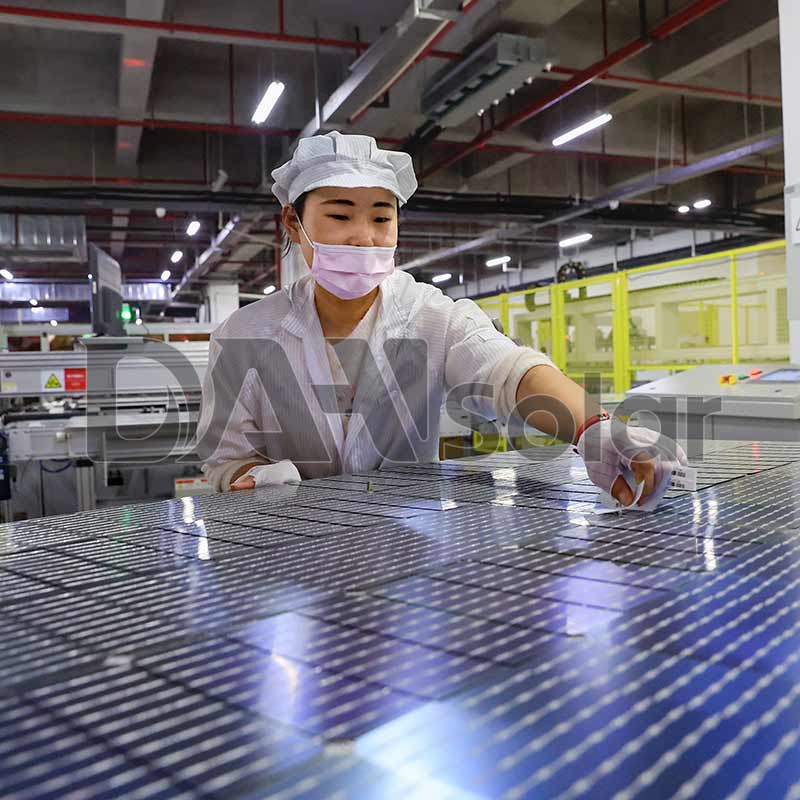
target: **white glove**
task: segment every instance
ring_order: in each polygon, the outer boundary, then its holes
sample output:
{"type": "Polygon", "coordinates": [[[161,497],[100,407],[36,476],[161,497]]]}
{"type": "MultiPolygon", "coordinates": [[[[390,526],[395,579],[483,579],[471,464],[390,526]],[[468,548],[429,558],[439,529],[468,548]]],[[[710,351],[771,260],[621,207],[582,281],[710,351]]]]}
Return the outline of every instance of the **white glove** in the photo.
{"type": "Polygon", "coordinates": [[[582,433],[574,449],[583,458],[589,477],[593,483],[609,494],[617,478],[621,476],[625,479],[634,495],[634,506],[641,496],[642,486],[637,486],[631,467],[634,460],[655,460],[654,489],[646,500],[638,505],[637,509],[646,511],[655,509],[670,485],[673,469],[680,465],[688,465],[685,451],[669,437],[647,428],[630,426],[617,419],[606,419],[591,425],[582,433]]]}
{"type": "Polygon", "coordinates": [[[254,479],[256,488],[269,485],[278,485],[296,483],[300,483],[302,479],[296,467],[293,462],[287,459],[275,463],[255,466],[251,468],[237,479],[237,481],[249,476],[254,479]]]}

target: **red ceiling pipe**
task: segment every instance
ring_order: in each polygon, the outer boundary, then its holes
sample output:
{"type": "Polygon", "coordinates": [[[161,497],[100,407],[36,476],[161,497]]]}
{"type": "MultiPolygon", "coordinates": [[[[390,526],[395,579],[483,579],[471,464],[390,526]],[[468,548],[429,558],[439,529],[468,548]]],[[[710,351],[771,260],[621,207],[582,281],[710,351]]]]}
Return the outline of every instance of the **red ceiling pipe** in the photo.
{"type": "MultiPolygon", "coordinates": [[[[47,19],[115,27],[121,30],[132,29],[155,31],[173,35],[182,33],[234,38],[302,45],[335,48],[359,52],[368,48],[371,43],[320,37],[291,35],[284,32],[269,32],[185,23],[162,21],[35,8],[29,8],[0,4],[0,14],[14,17],[32,19],[47,19]]],[[[444,53],[436,50],[429,52],[430,56],[443,58],[460,57],[460,54],[444,53]]]]}
{"type": "MultiPolygon", "coordinates": [[[[128,185],[168,184],[181,185],[193,185],[206,186],[204,180],[180,178],[138,178],[114,176],[69,175],[47,174],[2,172],[0,176],[0,180],[62,182],[97,183],[128,185]]],[[[234,182],[227,184],[233,188],[238,187],[251,189],[258,188],[259,182],[234,182]]]]}
{"type": "Polygon", "coordinates": [[[714,9],[724,4],[728,0],[696,0],[688,6],[667,18],[651,30],[647,38],[640,38],[619,49],[575,75],[556,90],[547,94],[530,105],[507,117],[493,128],[477,136],[459,151],[436,163],[423,172],[419,177],[423,180],[438,171],[453,165],[468,155],[485,146],[497,133],[506,131],[534,117],[583,88],[599,77],[647,49],[656,41],[665,39],[714,9]]]}
{"type": "Polygon", "coordinates": [[[91,116],[4,111],[0,111],[0,121],[24,122],[34,124],[61,124],[104,127],[138,127],[148,129],[168,129],[219,133],[237,135],[295,136],[298,130],[253,126],[247,126],[158,119],[129,120],[103,116],[91,116]]]}
{"type": "MultiPolygon", "coordinates": [[[[650,156],[644,156],[586,151],[564,150],[560,149],[548,150],[536,150],[522,146],[488,144],[485,150],[501,153],[526,153],[534,157],[548,157],[576,158],[581,160],[633,164],[654,165],[654,158],[650,156]]],[[[785,171],[775,168],[739,165],[726,167],[721,171],[774,176],[782,176],[785,171]]],[[[658,166],[688,166],[688,162],[676,162],[666,157],[658,158],[658,166]]]]}
{"type": "Polygon", "coordinates": [[[229,123],[231,127],[235,127],[234,99],[235,95],[234,84],[234,48],[233,44],[230,44],[228,49],[229,95],[229,123]]]}
{"type": "MultiPolygon", "coordinates": [[[[563,158],[573,158],[591,161],[654,165],[654,157],[603,152],[583,151],[559,148],[555,149],[535,149],[519,145],[489,143],[481,149],[487,152],[494,152],[500,154],[525,153],[532,157],[563,158]]],[[[775,175],[784,175],[783,171],[772,168],[738,166],[726,167],[723,171],[741,172],[745,171],[752,174],[775,175]]],[[[433,147],[453,147],[464,143],[450,140],[438,139],[431,143],[433,147]]],[[[688,166],[688,161],[674,161],[664,157],[659,159],[659,166],[667,166],[671,164],[679,166],[688,166]]],[[[388,137],[379,137],[378,142],[393,145],[402,144],[403,139],[388,137]]]]}
{"type": "MultiPolygon", "coordinates": [[[[714,87],[709,87],[643,78],[639,78],[611,73],[608,73],[601,77],[606,80],[627,84],[633,86],[639,86],[692,94],[717,96],[722,99],[741,100],[767,104],[771,106],[780,107],[781,103],[781,97],[766,95],[757,95],[714,87]]],[[[552,73],[574,76],[580,71],[575,68],[556,65],[551,69],[552,73]]]]}

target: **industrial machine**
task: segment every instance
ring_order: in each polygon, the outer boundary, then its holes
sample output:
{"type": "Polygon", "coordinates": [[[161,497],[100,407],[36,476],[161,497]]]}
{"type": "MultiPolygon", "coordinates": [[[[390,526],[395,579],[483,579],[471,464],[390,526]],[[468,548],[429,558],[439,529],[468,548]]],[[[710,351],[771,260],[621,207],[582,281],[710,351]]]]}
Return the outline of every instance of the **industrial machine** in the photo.
{"type": "Polygon", "coordinates": [[[800,442],[800,366],[789,364],[748,363],[705,365],[653,381],[630,390],[626,395],[626,405],[645,407],[670,426],[678,415],[680,437],[682,427],[690,440],[699,438],[729,440],[748,438],[770,441],[800,442]]]}
{"type": "Polygon", "coordinates": [[[172,480],[195,476],[197,464],[190,447],[199,412],[202,380],[208,362],[208,342],[162,342],[134,336],[78,339],[75,351],[0,353],[0,406],[3,412],[0,433],[8,440],[8,461],[16,467],[16,477],[11,481],[14,513],[33,516],[94,508],[98,499],[118,501],[171,494],[172,480]]]}

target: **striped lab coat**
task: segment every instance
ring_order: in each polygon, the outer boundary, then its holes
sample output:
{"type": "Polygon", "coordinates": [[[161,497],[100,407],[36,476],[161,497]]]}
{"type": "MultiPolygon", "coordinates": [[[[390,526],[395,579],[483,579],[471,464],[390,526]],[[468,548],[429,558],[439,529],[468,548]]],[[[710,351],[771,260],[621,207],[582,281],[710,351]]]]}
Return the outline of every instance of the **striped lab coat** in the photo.
{"type": "Polygon", "coordinates": [[[457,386],[462,406],[486,418],[506,418],[513,408],[518,383],[530,367],[552,363],[545,354],[519,346],[497,331],[486,314],[471,299],[452,300],[435,287],[417,282],[408,272],[396,271],[380,285],[378,314],[369,342],[369,355],[357,376],[352,418],[345,433],[337,407],[325,341],[315,306],[313,279],[309,273],[290,286],[235,312],[212,334],[197,437],[197,451],[204,463],[203,470],[216,490],[227,491],[232,474],[247,462],[268,463],[286,458],[294,462],[304,479],[376,469],[389,464],[437,461],[440,411],[446,393],[457,386]]]}

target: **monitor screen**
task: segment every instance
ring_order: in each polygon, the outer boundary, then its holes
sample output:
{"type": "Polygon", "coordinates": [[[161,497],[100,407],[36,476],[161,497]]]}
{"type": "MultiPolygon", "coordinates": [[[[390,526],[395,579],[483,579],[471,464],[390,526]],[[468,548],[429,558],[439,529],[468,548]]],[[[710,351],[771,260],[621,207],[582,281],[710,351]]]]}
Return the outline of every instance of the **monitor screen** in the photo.
{"type": "Polygon", "coordinates": [[[790,368],[783,369],[779,369],[764,375],[757,380],[761,381],[768,381],[781,382],[800,383],[800,369],[790,368]]]}

